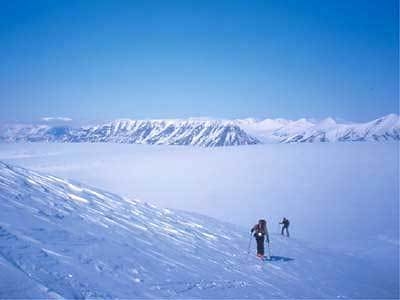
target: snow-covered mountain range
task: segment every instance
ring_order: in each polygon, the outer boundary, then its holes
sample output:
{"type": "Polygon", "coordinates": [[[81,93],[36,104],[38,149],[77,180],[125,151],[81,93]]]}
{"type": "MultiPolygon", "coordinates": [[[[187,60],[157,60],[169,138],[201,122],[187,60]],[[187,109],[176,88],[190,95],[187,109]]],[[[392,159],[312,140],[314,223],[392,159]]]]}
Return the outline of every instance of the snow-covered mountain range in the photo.
{"type": "Polygon", "coordinates": [[[128,143],[163,145],[190,145],[208,147],[222,146],[249,145],[264,143],[285,143],[363,141],[381,141],[400,140],[400,116],[395,114],[391,114],[370,122],[362,123],[339,122],[331,118],[318,121],[306,119],[293,120],[279,119],[267,119],[259,121],[254,119],[216,120],[198,119],[176,120],[116,120],[105,124],[75,128],[68,126],[14,124],[0,126],[0,141],[7,142],[105,142],[128,143]]]}
{"type": "Polygon", "coordinates": [[[254,242],[249,256],[247,252],[250,234],[247,230],[201,215],[158,208],[144,202],[125,198],[74,182],[48,175],[44,175],[0,162],[0,298],[66,298],[70,299],[101,298],[195,298],[230,299],[237,298],[397,298],[396,284],[379,278],[371,265],[356,256],[313,248],[294,238],[289,239],[276,235],[271,235],[272,261],[261,261],[254,256],[254,242]]]}
{"type": "Polygon", "coordinates": [[[400,116],[395,114],[391,114],[369,122],[363,123],[339,122],[332,118],[327,118],[319,121],[304,119],[293,121],[282,119],[268,119],[257,122],[253,120],[243,120],[239,121],[240,126],[247,132],[255,136],[263,142],[298,143],[311,142],[333,142],[356,141],[379,141],[400,140],[400,116]]]}
{"type": "Polygon", "coordinates": [[[60,142],[105,142],[128,143],[163,145],[190,145],[208,147],[221,146],[248,145],[260,143],[257,139],[249,135],[241,129],[238,125],[231,121],[209,120],[190,120],[116,120],[109,123],[93,126],[87,126],[79,128],[73,128],[66,126],[32,125],[21,125],[3,126],[0,130],[0,141],[5,141],[9,142],[18,141],[22,141],[35,142],[39,141],[60,142]]]}

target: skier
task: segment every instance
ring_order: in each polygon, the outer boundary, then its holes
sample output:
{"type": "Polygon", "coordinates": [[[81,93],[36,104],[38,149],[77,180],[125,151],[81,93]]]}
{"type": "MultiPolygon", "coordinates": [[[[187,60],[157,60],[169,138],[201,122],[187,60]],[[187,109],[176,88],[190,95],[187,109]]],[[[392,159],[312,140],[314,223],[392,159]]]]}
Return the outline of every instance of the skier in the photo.
{"type": "Polygon", "coordinates": [[[263,258],[264,256],[264,246],[265,236],[269,244],[269,236],[265,220],[261,219],[257,224],[252,227],[251,232],[255,238],[257,243],[257,257],[263,258]]]}
{"type": "Polygon", "coordinates": [[[278,223],[282,225],[283,225],[281,231],[281,235],[284,235],[284,231],[286,231],[286,234],[288,238],[289,236],[289,230],[288,232],[289,224],[290,224],[289,220],[284,217],[282,221],[283,222],[278,223]]]}

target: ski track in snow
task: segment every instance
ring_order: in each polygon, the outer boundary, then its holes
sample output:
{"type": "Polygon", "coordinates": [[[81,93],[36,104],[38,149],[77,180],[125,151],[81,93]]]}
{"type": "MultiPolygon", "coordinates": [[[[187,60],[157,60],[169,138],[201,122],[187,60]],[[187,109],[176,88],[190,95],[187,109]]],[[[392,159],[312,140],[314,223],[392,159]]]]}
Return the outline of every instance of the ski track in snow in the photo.
{"type": "Polygon", "coordinates": [[[311,248],[302,241],[271,235],[272,261],[261,261],[253,256],[254,240],[250,256],[246,252],[250,234],[241,228],[212,218],[186,212],[161,209],[144,202],[123,198],[110,193],[52,176],[43,175],[21,168],[0,163],[0,298],[215,298],[335,298],[339,297],[362,298],[392,298],[398,296],[398,286],[382,281],[375,276],[373,269],[365,268],[365,262],[354,257],[311,248]]]}

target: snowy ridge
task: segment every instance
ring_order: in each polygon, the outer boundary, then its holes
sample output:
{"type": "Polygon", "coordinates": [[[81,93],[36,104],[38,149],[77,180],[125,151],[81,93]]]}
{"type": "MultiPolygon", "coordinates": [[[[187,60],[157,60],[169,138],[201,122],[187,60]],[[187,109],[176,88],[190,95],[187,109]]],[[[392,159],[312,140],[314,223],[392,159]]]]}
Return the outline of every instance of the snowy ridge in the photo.
{"type": "Polygon", "coordinates": [[[105,124],[74,129],[66,126],[57,126],[53,127],[45,125],[34,126],[30,125],[3,126],[0,130],[0,141],[13,142],[27,141],[30,142],[42,141],[55,142],[105,142],[128,143],[162,145],[190,145],[208,147],[242,145],[248,145],[260,143],[257,139],[249,135],[233,122],[216,120],[200,120],[190,119],[188,120],[117,120],[105,124]]]}
{"type": "Polygon", "coordinates": [[[268,119],[261,121],[244,122],[243,120],[237,120],[245,131],[255,136],[264,142],[295,143],[330,142],[381,141],[400,140],[400,116],[395,114],[391,114],[366,123],[342,123],[338,122],[332,118],[327,118],[320,121],[309,120],[304,118],[294,121],[282,119],[268,119]]]}
{"type": "Polygon", "coordinates": [[[351,256],[313,249],[294,239],[289,240],[275,235],[271,236],[273,260],[266,263],[246,254],[249,238],[248,231],[204,216],[183,212],[160,209],[146,203],[121,197],[74,182],[8,165],[0,162],[0,298],[172,298],[322,298],[388,298],[395,297],[393,287],[387,287],[363,261],[351,256]]]}
{"type": "Polygon", "coordinates": [[[361,141],[379,141],[400,140],[400,120],[399,116],[392,114],[367,123],[345,124],[341,124],[330,118],[324,120],[311,126],[304,131],[293,135],[282,140],[282,142],[312,142],[316,141],[323,142],[361,141]]]}
{"type": "Polygon", "coordinates": [[[110,123],[98,126],[86,128],[80,131],[75,141],[106,142],[131,143],[163,145],[192,145],[208,147],[256,144],[260,142],[257,139],[250,136],[232,122],[215,120],[147,120],[117,120],[110,123]]]}
{"type": "Polygon", "coordinates": [[[346,142],[365,141],[383,141],[400,140],[400,116],[391,114],[366,123],[341,123],[329,117],[321,121],[302,119],[294,121],[282,119],[267,119],[259,121],[250,118],[234,120],[189,119],[185,120],[136,120],[122,119],[99,125],[74,128],[68,126],[32,125],[6,125],[0,126],[0,141],[7,142],[105,142],[159,145],[189,145],[207,147],[247,145],[263,143],[346,142]]]}

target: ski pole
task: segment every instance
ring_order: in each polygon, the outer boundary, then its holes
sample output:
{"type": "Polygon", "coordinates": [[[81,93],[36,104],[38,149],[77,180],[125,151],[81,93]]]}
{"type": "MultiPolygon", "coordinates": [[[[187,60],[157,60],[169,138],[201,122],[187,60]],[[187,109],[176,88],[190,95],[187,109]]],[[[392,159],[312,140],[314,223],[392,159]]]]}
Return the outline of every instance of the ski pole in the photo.
{"type": "Polygon", "coordinates": [[[250,235],[249,245],[248,243],[248,249],[247,253],[249,254],[250,252],[251,243],[252,239],[252,232],[250,235]]]}
{"type": "Polygon", "coordinates": [[[268,240],[267,245],[268,243],[268,260],[271,260],[271,254],[270,243],[268,240]]]}

